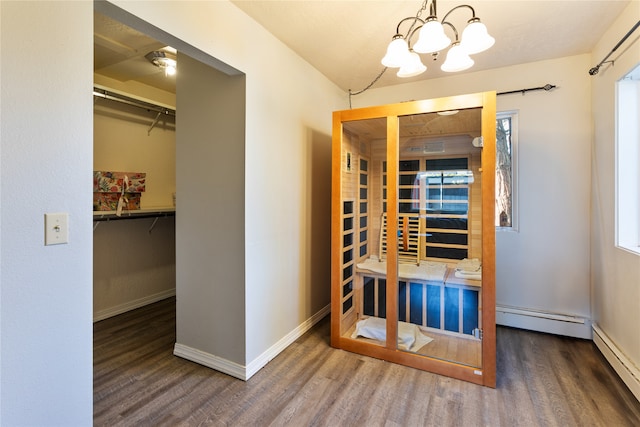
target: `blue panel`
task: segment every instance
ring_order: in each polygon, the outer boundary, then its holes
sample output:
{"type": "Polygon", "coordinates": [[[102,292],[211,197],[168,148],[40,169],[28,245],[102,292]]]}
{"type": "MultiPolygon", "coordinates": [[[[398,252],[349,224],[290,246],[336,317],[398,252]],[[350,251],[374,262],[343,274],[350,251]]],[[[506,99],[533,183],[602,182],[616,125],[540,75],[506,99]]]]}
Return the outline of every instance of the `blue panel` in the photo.
{"type": "Polygon", "coordinates": [[[463,333],[468,334],[472,334],[474,329],[478,328],[479,323],[478,320],[478,316],[479,292],[472,290],[463,290],[463,333]]]}
{"type": "Polygon", "coordinates": [[[343,280],[346,280],[352,277],[353,275],[353,266],[351,265],[346,267],[343,270],[343,280]]]}
{"type": "Polygon", "coordinates": [[[415,283],[410,283],[410,318],[409,322],[415,324],[420,325],[422,324],[423,300],[423,285],[415,283]]]}
{"type": "Polygon", "coordinates": [[[361,257],[366,255],[367,253],[367,245],[365,244],[363,245],[361,245],[360,248],[359,253],[361,257]]]}
{"type": "Polygon", "coordinates": [[[445,289],[445,325],[444,329],[449,331],[458,332],[459,330],[459,289],[455,288],[447,287],[445,289]]]}
{"type": "Polygon", "coordinates": [[[398,320],[401,321],[406,322],[406,291],[407,287],[405,282],[399,281],[399,289],[398,302],[399,300],[398,309],[398,320]]]}
{"type": "Polygon", "coordinates": [[[386,279],[378,279],[378,317],[382,318],[386,318],[386,279]]]}
{"type": "Polygon", "coordinates": [[[343,285],[343,297],[349,294],[353,289],[353,281],[350,281],[343,285]]]}
{"type": "Polygon", "coordinates": [[[427,285],[427,326],[435,328],[440,328],[440,287],[433,285],[427,285]]]}
{"type": "Polygon", "coordinates": [[[374,287],[375,279],[371,277],[363,277],[364,284],[363,289],[363,314],[369,316],[374,316],[374,287]]]}
{"type": "Polygon", "coordinates": [[[353,299],[354,298],[350,297],[348,299],[344,301],[343,306],[343,314],[345,313],[352,307],[353,303],[353,299]]]}

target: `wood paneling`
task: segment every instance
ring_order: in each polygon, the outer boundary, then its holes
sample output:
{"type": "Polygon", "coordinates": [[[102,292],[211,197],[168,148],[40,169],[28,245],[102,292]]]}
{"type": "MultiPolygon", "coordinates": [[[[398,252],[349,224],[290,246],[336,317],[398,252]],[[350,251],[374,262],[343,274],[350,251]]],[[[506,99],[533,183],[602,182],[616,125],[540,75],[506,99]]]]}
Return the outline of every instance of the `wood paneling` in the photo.
{"type": "MultiPolygon", "coordinates": [[[[354,172],[344,172],[348,152],[352,159],[358,154],[362,146],[370,147],[370,209],[369,236],[380,234],[384,187],[388,204],[386,228],[387,261],[386,306],[386,344],[382,347],[353,339],[346,333],[360,317],[359,313],[343,315],[344,275],[340,268],[349,268],[344,263],[332,269],[332,345],[347,350],[493,387],[495,383],[495,234],[493,219],[494,180],[495,160],[495,92],[482,93],[335,112],[333,116],[333,163],[343,166],[341,171],[334,170],[333,205],[332,220],[339,225],[333,228],[333,263],[341,264],[336,245],[341,245],[341,209],[342,201],[354,199],[357,185],[353,178],[354,172]],[[468,240],[463,248],[459,242],[456,247],[465,250],[465,257],[481,259],[483,264],[482,287],[479,304],[481,308],[479,324],[484,328],[481,367],[475,368],[453,363],[455,350],[448,362],[396,350],[398,310],[398,276],[396,268],[398,257],[398,240],[399,160],[404,159],[427,158],[430,147],[437,147],[440,143],[447,148],[441,157],[467,157],[475,178],[469,190],[468,240]],[[480,135],[484,137],[484,149],[473,148],[472,138],[480,135]],[[442,116],[437,111],[459,110],[458,114],[442,116]],[[386,161],[386,188],[383,182],[382,161],[386,161]]],[[[360,298],[355,294],[356,303],[360,304],[360,298]]],[[[379,246],[376,251],[368,254],[379,254],[379,246]]],[[[357,288],[353,290],[357,295],[361,290],[357,288]]],[[[353,280],[359,285],[361,280],[353,280]]]]}

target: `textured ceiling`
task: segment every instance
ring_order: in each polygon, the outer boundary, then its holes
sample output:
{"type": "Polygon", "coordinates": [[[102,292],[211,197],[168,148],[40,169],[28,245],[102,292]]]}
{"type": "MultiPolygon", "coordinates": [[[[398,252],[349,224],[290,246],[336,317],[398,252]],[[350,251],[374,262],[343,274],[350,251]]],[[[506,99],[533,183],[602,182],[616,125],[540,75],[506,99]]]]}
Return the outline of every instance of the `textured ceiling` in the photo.
{"type": "MultiPolygon", "coordinates": [[[[233,3],[248,14],[344,90],[358,90],[369,84],[384,68],[380,62],[400,20],[405,17],[415,16],[423,3],[419,1],[392,0],[382,1],[318,1],[314,0],[284,1],[232,0],[233,3]]],[[[567,1],[471,0],[466,2],[445,0],[437,0],[437,11],[440,21],[452,7],[465,3],[470,4],[496,41],[495,45],[487,51],[473,56],[476,65],[466,72],[471,72],[543,60],[588,53],[630,1],[603,0],[599,1],[577,0],[567,1]]],[[[419,76],[407,79],[397,78],[395,70],[389,68],[375,86],[379,87],[444,76],[440,68],[443,57],[434,63],[428,55],[422,55],[427,71],[419,76]]],[[[463,8],[453,12],[448,19],[461,32],[471,15],[470,10],[463,8]]],[[[621,38],[629,29],[620,29],[621,38]]],[[[429,16],[425,10],[421,16],[429,16]]]]}
{"type": "Polygon", "coordinates": [[[135,81],[170,92],[175,94],[175,76],[165,76],[165,72],[144,58],[146,54],[152,51],[165,49],[165,45],[119,22],[98,13],[94,13],[94,72],[124,83],[131,81],[135,81]]]}
{"type": "MultiPolygon", "coordinates": [[[[383,70],[380,60],[396,30],[396,26],[402,18],[416,15],[422,4],[418,1],[394,0],[335,0],[327,1],[311,0],[283,1],[233,0],[234,4],[244,11],[341,88],[356,91],[365,87],[383,70]]],[[[640,4],[640,0],[582,0],[560,1],[532,0],[476,0],[468,2],[496,40],[495,45],[487,51],[473,56],[476,65],[463,73],[588,53],[630,1],[640,4]]],[[[175,93],[175,79],[166,77],[163,72],[143,57],[150,51],[164,48],[162,44],[132,29],[96,13],[94,25],[95,72],[123,82],[133,80],[175,93]]],[[[439,69],[443,57],[434,62],[428,55],[423,55],[423,61],[428,69],[423,75],[407,79],[398,78],[393,69],[387,70],[374,87],[379,87],[440,77],[446,74],[439,69]]],[[[461,31],[471,15],[467,8],[453,11],[449,19],[461,31]]],[[[437,0],[438,19],[442,19],[448,10],[462,3],[449,0],[437,0]]],[[[628,28],[620,28],[620,38],[627,32],[628,28]]],[[[429,15],[425,10],[421,16],[429,15]]]]}

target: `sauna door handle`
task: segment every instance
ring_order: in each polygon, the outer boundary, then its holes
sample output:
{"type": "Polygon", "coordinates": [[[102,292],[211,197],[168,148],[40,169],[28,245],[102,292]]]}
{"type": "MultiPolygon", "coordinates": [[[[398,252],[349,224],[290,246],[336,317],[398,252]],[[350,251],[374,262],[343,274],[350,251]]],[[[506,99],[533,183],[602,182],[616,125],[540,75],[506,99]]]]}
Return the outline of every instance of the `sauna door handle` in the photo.
{"type": "Polygon", "coordinates": [[[408,217],[403,217],[403,222],[402,229],[403,233],[402,237],[403,243],[403,250],[406,251],[408,250],[408,217]]]}

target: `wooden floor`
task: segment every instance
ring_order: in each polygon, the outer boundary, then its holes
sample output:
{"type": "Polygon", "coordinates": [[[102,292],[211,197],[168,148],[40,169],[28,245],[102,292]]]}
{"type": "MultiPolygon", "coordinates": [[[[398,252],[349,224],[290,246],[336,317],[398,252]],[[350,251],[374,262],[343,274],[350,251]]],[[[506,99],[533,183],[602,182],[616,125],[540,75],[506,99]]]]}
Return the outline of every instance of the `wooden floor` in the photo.
{"type": "Polygon", "coordinates": [[[94,327],[94,426],[103,426],[459,426],[640,426],[640,404],[619,379],[591,342],[501,327],[497,330],[497,389],[491,389],[331,348],[329,344],[329,317],[323,320],[246,382],[176,357],[172,353],[175,340],[175,299],[168,299],[155,304],[96,323],[94,327]]]}

